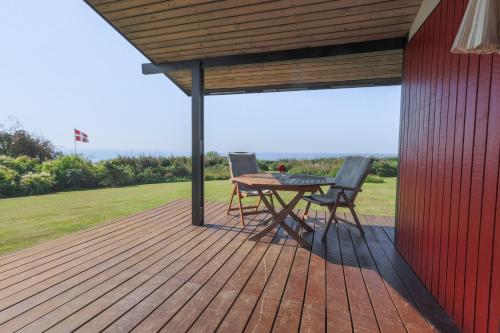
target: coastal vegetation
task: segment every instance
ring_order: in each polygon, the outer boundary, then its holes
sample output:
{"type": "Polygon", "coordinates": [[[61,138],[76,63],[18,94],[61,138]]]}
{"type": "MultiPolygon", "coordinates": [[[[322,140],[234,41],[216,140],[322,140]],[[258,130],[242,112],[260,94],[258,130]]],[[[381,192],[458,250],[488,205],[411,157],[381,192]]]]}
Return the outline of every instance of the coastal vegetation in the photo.
{"type": "MultiPolygon", "coordinates": [[[[117,158],[95,162],[78,155],[64,155],[56,150],[54,145],[47,139],[24,130],[20,124],[16,123],[9,129],[0,128],[0,198],[17,196],[42,194],[59,191],[108,187],[118,187],[143,184],[180,182],[191,180],[191,158],[169,156],[163,157],[144,156],[134,157],[121,156],[117,158]]],[[[285,165],[288,172],[309,174],[334,177],[343,163],[342,158],[321,158],[317,159],[304,159],[258,160],[260,170],[264,172],[273,172],[277,170],[278,165],[285,165]]],[[[205,156],[205,180],[225,180],[230,178],[228,159],[215,152],[208,152],[205,156]]],[[[375,161],[372,171],[367,180],[368,183],[383,183],[385,177],[395,177],[397,173],[397,158],[382,158],[375,161]]]]}
{"type": "MultiPolygon", "coordinates": [[[[191,177],[191,161],[189,157],[153,157],[149,156],[131,157],[124,156],[108,160],[93,162],[81,156],[69,155],[59,155],[52,159],[43,160],[23,155],[15,157],[0,154],[0,197],[6,197],[42,194],[58,191],[108,187],[119,187],[132,185],[189,181],[191,177]]],[[[264,160],[258,160],[260,171],[276,171],[278,165],[284,164],[290,173],[303,173],[334,177],[342,164],[342,158],[323,158],[310,160],[297,160],[293,159],[272,161],[264,160]]],[[[205,180],[225,180],[230,178],[228,162],[226,157],[210,151],[205,158],[205,180]]],[[[384,177],[395,177],[397,172],[397,160],[388,158],[376,160],[371,174],[366,181],[370,183],[384,183],[384,177]]]]}

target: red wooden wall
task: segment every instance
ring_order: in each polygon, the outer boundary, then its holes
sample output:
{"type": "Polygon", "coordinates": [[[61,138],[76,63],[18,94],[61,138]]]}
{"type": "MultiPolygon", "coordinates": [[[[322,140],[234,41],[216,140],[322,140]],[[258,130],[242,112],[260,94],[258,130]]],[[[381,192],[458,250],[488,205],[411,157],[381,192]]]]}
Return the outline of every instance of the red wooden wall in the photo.
{"type": "Polygon", "coordinates": [[[500,115],[500,55],[458,55],[450,53],[451,46],[461,21],[467,0],[443,0],[408,44],[405,53],[402,105],[397,237],[397,247],[433,295],[465,332],[500,332],[500,208],[499,179],[500,115]]]}

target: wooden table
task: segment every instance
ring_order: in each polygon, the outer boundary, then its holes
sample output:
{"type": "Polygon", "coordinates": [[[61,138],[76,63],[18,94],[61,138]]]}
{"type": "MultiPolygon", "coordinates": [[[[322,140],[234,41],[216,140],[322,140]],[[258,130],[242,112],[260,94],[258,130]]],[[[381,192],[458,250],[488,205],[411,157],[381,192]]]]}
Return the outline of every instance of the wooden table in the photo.
{"type": "Polygon", "coordinates": [[[313,229],[293,212],[295,207],[306,192],[315,192],[320,190],[320,186],[329,186],[335,184],[334,179],[329,177],[293,174],[263,173],[257,174],[248,174],[233,178],[232,180],[252,189],[257,191],[262,201],[270,212],[272,216],[271,222],[261,231],[249,239],[254,240],[258,240],[273,229],[279,225],[303,247],[310,248],[310,245],[298,233],[285,223],[286,217],[291,216],[302,227],[307,231],[313,231],[313,229]],[[263,193],[264,190],[271,190],[282,208],[279,212],[271,205],[266,197],[263,193]],[[279,196],[278,191],[291,191],[296,193],[292,200],[288,204],[279,196]]]}

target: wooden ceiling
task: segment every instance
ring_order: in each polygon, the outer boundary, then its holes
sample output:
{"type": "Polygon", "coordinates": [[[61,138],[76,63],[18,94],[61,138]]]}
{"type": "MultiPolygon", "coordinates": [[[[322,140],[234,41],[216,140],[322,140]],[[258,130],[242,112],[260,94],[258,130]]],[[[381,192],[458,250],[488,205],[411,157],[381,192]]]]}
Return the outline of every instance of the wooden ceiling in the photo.
{"type": "MultiPolygon", "coordinates": [[[[384,83],[388,85],[399,83],[401,78],[402,58],[402,50],[387,51],[364,53],[332,57],[306,59],[224,67],[216,67],[205,69],[205,90],[207,94],[214,94],[244,92],[277,91],[304,89],[367,86],[377,83],[377,85],[384,83]]],[[[189,92],[191,88],[191,70],[180,70],[171,73],[170,77],[185,90],[189,92]]]]}
{"type": "MultiPolygon", "coordinates": [[[[154,64],[227,56],[279,51],[371,41],[406,36],[414,19],[422,0],[201,0],[85,0],[154,64]]],[[[316,85],[328,82],[355,81],[395,75],[395,65],[399,66],[398,78],[401,77],[401,51],[389,54],[378,55],[369,61],[344,58],[334,59],[319,59],[259,65],[240,66],[232,68],[214,68],[207,71],[206,89],[220,92],[237,90],[236,81],[243,88],[308,84],[316,85]],[[232,87],[228,75],[235,74],[232,87]],[[388,60],[388,68],[382,69],[388,60]],[[329,66],[321,71],[320,66],[329,66]],[[381,63],[374,63],[380,58],[381,63]]],[[[190,79],[187,71],[181,71],[168,76],[185,90],[189,92],[190,79]]]]}

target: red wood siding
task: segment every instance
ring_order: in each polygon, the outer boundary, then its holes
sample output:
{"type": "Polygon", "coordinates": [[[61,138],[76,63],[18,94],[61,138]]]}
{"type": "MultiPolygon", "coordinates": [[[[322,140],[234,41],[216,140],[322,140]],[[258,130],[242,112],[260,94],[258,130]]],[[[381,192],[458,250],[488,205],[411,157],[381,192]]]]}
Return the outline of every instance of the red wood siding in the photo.
{"type": "Polygon", "coordinates": [[[500,148],[500,55],[458,55],[449,53],[468,0],[443,0],[408,44],[405,53],[400,144],[400,174],[398,196],[397,246],[432,294],[465,332],[500,332],[500,219],[499,170],[500,148]]]}

